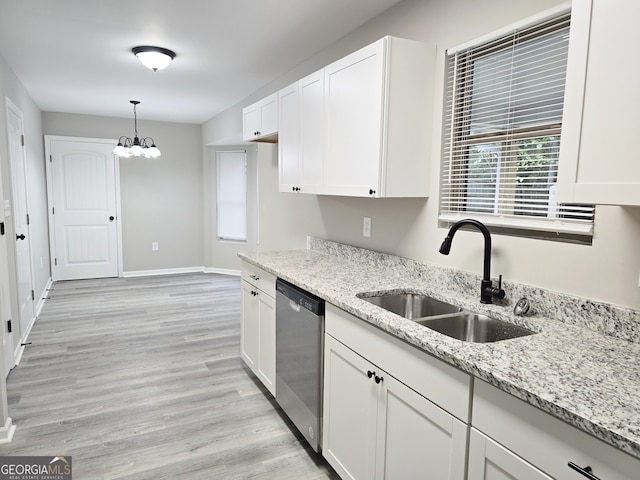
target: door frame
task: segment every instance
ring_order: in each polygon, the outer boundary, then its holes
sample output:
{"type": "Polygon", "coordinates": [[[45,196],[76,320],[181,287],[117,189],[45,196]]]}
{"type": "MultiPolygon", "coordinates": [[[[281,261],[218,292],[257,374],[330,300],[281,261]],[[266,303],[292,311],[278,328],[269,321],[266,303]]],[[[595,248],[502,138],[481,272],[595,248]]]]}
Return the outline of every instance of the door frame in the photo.
{"type": "MultiPolygon", "coordinates": [[[[36,303],[33,298],[32,305],[33,316],[24,330],[22,327],[22,320],[19,314],[20,306],[20,299],[16,289],[16,293],[15,299],[19,301],[16,307],[18,310],[18,318],[19,334],[17,339],[14,334],[13,339],[14,357],[17,365],[24,349],[21,344],[26,341],[28,335],[36,320],[36,303]]],[[[9,135],[9,125],[11,112],[19,118],[21,134],[24,138],[25,133],[24,124],[24,115],[18,106],[7,96],[5,96],[5,114],[7,133],[7,142],[10,142],[9,135]]],[[[26,143],[22,146],[21,153],[21,159],[24,169],[24,182],[25,202],[27,213],[31,211],[29,200],[29,171],[26,152],[26,143]]],[[[16,187],[13,180],[14,175],[11,156],[10,145],[8,145],[8,161],[10,177],[11,193],[11,216],[12,232],[15,233],[15,199],[14,194],[16,187]]],[[[33,247],[31,240],[31,228],[30,223],[27,223],[28,252],[30,264],[29,279],[32,292],[35,292],[35,279],[33,247]]],[[[15,271],[15,278],[11,278],[11,272],[9,272],[10,279],[16,283],[16,288],[18,284],[18,276],[17,253],[16,246],[11,250],[8,249],[8,254],[12,259],[15,271]]]]}
{"type": "MultiPolygon", "coordinates": [[[[55,269],[54,261],[57,257],[56,253],[55,232],[55,219],[53,213],[53,183],[51,167],[52,160],[51,147],[51,141],[58,141],[92,143],[108,143],[115,147],[118,140],[107,138],[97,138],[66,136],[52,135],[45,135],[45,154],[48,212],[50,256],[52,278],[53,282],[57,280],[54,275],[55,269]]],[[[122,236],[121,208],[120,187],[120,178],[119,157],[114,154],[114,174],[116,205],[117,254],[118,272],[118,277],[123,277],[123,259],[122,236]]]]}

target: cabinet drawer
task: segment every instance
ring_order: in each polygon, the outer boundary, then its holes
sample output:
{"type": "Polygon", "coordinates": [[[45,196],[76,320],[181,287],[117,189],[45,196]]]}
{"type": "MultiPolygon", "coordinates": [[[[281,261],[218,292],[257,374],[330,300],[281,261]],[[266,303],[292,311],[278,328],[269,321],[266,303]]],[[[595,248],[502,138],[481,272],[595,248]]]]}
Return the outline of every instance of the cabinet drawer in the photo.
{"type": "Polygon", "coordinates": [[[471,376],[404,342],[368,323],[332,305],[326,304],[325,331],[332,336],[423,396],[464,422],[468,424],[471,376]]]}
{"type": "Polygon", "coordinates": [[[243,261],[241,264],[241,278],[275,299],[275,284],[276,278],[274,275],[263,270],[258,267],[243,261]]]}
{"type": "Polygon", "coordinates": [[[474,386],[472,422],[473,426],[552,477],[565,480],[582,480],[588,478],[568,467],[568,463],[572,462],[581,467],[591,466],[593,476],[605,480],[628,480],[637,479],[640,471],[640,460],[633,457],[520,400],[480,380],[476,380],[474,386]]]}

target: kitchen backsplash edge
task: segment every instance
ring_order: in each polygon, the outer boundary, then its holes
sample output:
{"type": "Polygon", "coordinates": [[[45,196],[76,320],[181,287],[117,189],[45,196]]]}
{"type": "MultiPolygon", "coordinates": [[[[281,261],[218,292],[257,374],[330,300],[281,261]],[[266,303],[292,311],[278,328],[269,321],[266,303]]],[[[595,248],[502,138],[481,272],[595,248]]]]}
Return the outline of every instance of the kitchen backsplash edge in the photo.
{"type": "MultiPolygon", "coordinates": [[[[599,333],[635,343],[640,343],[640,311],[617,306],[514,282],[504,281],[503,287],[507,294],[503,303],[507,307],[511,308],[519,298],[526,297],[535,311],[535,315],[553,319],[568,324],[587,328],[599,333]]],[[[415,260],[353,246],[315,237],[309,237],[309,249],[321,252],[338,257],[363,262],[390,270],[397,271],[399,275],[408,275],[424,278],[428,281],[437,283],[441,288],[458,292],[468,292],[477,290],[481,279],[480,275],[443,266],[426,264],[415,260]]]]}

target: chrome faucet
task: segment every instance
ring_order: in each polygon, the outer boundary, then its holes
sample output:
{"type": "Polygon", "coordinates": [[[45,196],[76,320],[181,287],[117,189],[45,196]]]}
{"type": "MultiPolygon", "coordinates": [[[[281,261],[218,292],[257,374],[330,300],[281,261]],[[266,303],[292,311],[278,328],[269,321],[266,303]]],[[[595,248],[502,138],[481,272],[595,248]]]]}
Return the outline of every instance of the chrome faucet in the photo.
{"type": "Polygon", "coordinates": [[[493,287],[490,274],[491,250],[491,238],[490,233],[484,224],[479,221],[472,219],[465,219],[459,221],[452,225],[439,250],[441,254],[447,255],[449,254],[453,238],[457,230],[464,225],[474,226],[481,231],[484,237],[484,261],[483,278],[481,282],[481,296],[480,303],[491,304],[494,298],[503,299],[505,295],[505,291],[501,288],[502,280],[502,275],[500,275],[497,288],[493,287]]]}

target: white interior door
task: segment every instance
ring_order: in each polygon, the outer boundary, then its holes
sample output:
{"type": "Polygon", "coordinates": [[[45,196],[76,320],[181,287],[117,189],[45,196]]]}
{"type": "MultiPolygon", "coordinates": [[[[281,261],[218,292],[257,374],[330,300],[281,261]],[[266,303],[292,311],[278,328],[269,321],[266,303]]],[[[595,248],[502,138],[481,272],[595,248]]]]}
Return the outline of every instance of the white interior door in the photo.
{"type": "MultiPolygon", "coordinates": [[[[0,320],[2,324],[2,336],[1,338],[2,344],[4,375],[6,377],[15,364],[14,347],[14,329],[10,333],[7,322],[11,319],[10,294],[7,263],[7,240],[8,234],[0,235],[0,320]]],[[[7,227],[4,212],[4,208],[0,208],[0,222],[4,223],[6,233],[7,227]]],[[[0,173],[0,199],[4,197],[1,195],[2,189],[2,177],[0,173]]]]}
{"type": "Polygon", "coordinates": [[[117,277],[119,273],[119,256],[117,168],[116,159],[112,152],[115,145],[114,140],[89,139],[65,137],[47,137],[50,213],[50,229],[52,256],[52,280],[64,280],[94,278],[117,277]]]}
{"type": "Polygon", "coordinates": [[[31,255],[29,223],[28,216],[26,159],[23,141],[24,130],[22,113],[7,99],[7,120],[12,187],[13,213],[13,220],[15,232],[16,277],[20,323],[20,334],[24,337],[34,319],[34,297],[31,255]]]}

